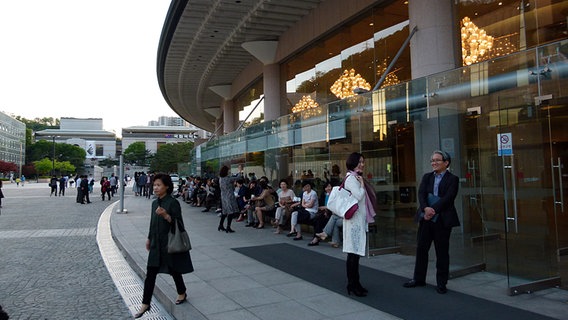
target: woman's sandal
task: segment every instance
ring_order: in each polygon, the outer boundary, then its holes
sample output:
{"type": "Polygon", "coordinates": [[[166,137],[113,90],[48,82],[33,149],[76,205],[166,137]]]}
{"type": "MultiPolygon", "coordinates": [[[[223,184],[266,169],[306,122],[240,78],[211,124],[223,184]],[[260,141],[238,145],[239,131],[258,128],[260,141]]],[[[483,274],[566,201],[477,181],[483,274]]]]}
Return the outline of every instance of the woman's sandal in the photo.
{"type": "Polygon", "coordinates": [[[148,305],[148,307],[146,309],[142,310],[142,306],[138,313],[137,312],[134,316],[134,318],[138,318],[142,317],[145,313],[151,310],[151,305],[148,305]]]}
{"type": "Polygon", "coordinates": [[[177,299],[175,302],[176,305],[178,305],[186,301],[187,301],[187,293],[184,293],[184,295],[183,299],[177,299]]]}
{"type": "Polygon", "coordinates": [[[321,240],[325,240],[328,236],[325,232],[320,232],[322,233],[318,233],[315,235],[321,239],[321,240]]]}
{"type": "Polygon", "coordinates": [[[308,243],[308,246],[315,246],[319,245],[319,239],[316,237],[315,236],[313,240],[312,238],[312,241],[308,243]]]}

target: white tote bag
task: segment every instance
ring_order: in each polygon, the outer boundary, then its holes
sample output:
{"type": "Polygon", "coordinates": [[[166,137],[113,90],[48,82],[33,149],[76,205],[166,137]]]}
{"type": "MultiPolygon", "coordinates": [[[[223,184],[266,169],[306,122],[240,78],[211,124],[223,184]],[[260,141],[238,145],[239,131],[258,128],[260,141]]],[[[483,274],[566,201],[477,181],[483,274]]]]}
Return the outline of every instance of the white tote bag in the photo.
{"type": "Polygon", "coordinates": [[[336,215],[345,219],[351,219],[354,214],[358,209],[358,200],[354,197],[350,191],[344,188],[345,179],[340,186],[333,187],[328,200],[327,204],[327,208],[336,215]]]}

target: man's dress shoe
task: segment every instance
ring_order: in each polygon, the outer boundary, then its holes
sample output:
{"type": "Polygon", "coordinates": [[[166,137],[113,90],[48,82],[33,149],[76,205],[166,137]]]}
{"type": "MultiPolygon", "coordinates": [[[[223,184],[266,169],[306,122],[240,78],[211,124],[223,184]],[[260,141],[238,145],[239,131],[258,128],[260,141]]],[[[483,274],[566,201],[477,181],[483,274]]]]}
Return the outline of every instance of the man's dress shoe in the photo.
{"type": "Polygon", "coordinates": [[[413,288],[419,286],[424,286],[427,284],[424,282],[420,281],[416,281],[413,279],[403,284],[403,287],[408,288],[413,288]]]}
{"type": "Polygon", "coordinates": [[[447,289],[445,285],[438,285],[436,289],[437,293],[441,294],[445,294],[447,293],[447,289]]]}

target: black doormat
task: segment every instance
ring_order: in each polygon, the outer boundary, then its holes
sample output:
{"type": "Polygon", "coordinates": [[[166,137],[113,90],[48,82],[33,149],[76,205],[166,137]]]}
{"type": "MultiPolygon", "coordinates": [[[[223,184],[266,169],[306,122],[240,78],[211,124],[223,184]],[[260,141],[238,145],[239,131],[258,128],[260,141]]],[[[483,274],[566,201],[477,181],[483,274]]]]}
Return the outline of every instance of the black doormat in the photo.
{"type": "MultiPolygon", "coordinates": [[[[451,290],[451,280],[448,293],[444,295],[438,294],[433,286],[410,288],[405,288],[401,285],[409,279],[366,267],[361,265],[360,270],[361,283],[369,290],[369,295],[365,297],[348,296],[357,301],[371,307],[404,319],[458,319],[462,320],[495,319],[503,320],[508,319],[553,319],[548,317],[457,292],[451,290]]],[[[289,244],[277,244],[237,248],[232,249],[238,252],[265,264],[297,277],[303,280],[343,295],[347,296],[346,287],[345,261],[289,244]]]]}

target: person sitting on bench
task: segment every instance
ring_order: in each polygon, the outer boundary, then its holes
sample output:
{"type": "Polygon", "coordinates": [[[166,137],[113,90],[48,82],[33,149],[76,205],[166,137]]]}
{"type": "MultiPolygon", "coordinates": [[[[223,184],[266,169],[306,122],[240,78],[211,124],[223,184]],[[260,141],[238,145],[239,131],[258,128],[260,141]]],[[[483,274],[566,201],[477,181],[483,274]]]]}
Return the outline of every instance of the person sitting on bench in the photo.
{"type": "Polygon", "coordinates": [[[303,191],[301,205],[294,210],[291,215],[291,232],[286,236],[291,237],[295,236],[293,240],[302,240],[303,238],[301,233],[301,229],[300,224],[304,223],[308,223],[316,216],[318,209],[318,197],[316,192],[312,188],[311,182],[305,180],[302,184],[303,191]]]}

